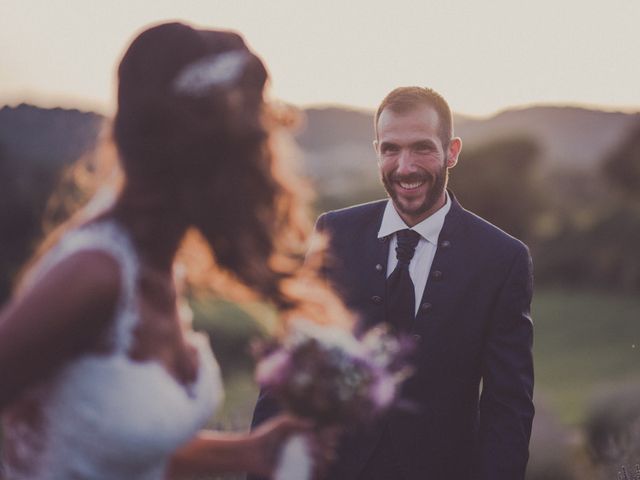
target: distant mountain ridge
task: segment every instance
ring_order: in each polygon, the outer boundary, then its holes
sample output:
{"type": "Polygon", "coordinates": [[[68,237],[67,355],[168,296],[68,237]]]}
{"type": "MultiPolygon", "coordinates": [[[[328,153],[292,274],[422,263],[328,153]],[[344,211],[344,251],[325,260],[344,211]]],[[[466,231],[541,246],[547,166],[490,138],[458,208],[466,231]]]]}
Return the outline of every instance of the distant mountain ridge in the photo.
{"type": "Polygon", "coordinates": [[[102,116],[92,112],[83,112],[75,109],[69,110],[60,108],[46,109],[26,104],[21,104],[15,107],[5,106],[0,109],[0,149],[7,158],[45,167],[55,166],[59,167],[76,159],[93,147],[104,120],[102,116]]]}
{"type": "MultiPolygon", "coordinates": [[[[543,163],[550,167],[554,165],[571,168],[592,169],[627,134],[634,124],[640,122],[640,113],[609,112],[578,107],[552,106],[536,106],[506,110],[488,118],[477,118],[455,115],[454,121],[456,134],[462,138],[464,147],[472,148],[481,144],[506,137],[525,136],[533,140],[540,146],[543,163]]],[[[373,126],[373,112],[358,111],[334,107],[307,109],[304,129],[296,136],[303,150],[314,152],[325,150],[334,150],[341,145],[350,145],[349,150],[358,150],[361,155],[372,156],[373,126]]]]}
{"type": "Polygon", "coordinates": [[[459,134],[468,145],[472,146],[505,137],[521,135],[531,138],[541,147],[542,161],[549,167],[558,166],[566,168],[594,169],[601,161],[628,134],[635,124],[640,123],[640,113],[633,114],[618,112],[609,112],[578,107],[560,106],[535,106],[519,109],[507,110],[487,119],[466,119],[459,121],[457,129],[459,134]]]}
{"type": "MultiPolygon", "coordinates": [[[[578,107],[541,106],[506,110],[488,118],[477,118],[455,115],[456,134],[462,137],[464,148],[468,149],[499,138],[515,136],[527,136],[540,145],[543,166],[590,170],[596,167],[604,156],[616,146],[640,119],[640,113],[608,112],[578,107]]],[[[357,175],[356,181],[360,182],[376,179],[375,156],[372,145],[373,137],[373,112],[339,107],[303,109],[304,119],[303,126],[295,135],[303,153],[305,166],[313,178],[339,183],[334,188],[348,187],[351,175],[357,175]]],[[[0,109],[0,148],[6,158],[18,157],[24,162],[57,168],[76,159],[93,146],[105,118],[95,113],[61,109],[45,109],[30,105],[22,104],[16,107],[6,106],[0,109]]]]}

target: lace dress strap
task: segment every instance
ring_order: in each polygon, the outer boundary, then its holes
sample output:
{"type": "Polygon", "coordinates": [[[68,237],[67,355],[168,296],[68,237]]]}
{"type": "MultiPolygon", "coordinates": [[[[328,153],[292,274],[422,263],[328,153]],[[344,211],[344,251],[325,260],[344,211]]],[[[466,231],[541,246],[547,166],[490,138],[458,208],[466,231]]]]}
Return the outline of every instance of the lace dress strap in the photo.
{"type": "Polygon", "coordinates": [[[110,339],[115,351],[122,353],[128,353],[133,343],[133,332],[137,322],[137,281],[139,266],[138,258],[130,238],[126,231],[115,220],[102,220],[67,232],[55,246],[46,254],[27,278],[26,283],[27,287],[63,260],[80,251],[95,250],[107,253],[116,260],[120,268],[121,276],[121,289],[118,299],[110,339]]]}

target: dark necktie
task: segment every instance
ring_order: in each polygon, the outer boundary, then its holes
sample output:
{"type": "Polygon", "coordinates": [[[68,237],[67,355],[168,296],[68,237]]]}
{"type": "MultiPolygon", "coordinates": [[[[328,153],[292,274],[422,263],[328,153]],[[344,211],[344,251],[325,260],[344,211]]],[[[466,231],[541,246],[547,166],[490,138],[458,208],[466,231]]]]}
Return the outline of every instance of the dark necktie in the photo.
{"type": "Polygon", "coordinates": [[[409,273],[409,264],[415,252],[415,248],[420,238],[420,234],[412,230],[405,229],[396,232],[397,240],[396,255],[398,262],[396,267],[387,280],[387,321],[400,330],[407,330],[415,316],[415,301],[414,286],[409,273]]]}

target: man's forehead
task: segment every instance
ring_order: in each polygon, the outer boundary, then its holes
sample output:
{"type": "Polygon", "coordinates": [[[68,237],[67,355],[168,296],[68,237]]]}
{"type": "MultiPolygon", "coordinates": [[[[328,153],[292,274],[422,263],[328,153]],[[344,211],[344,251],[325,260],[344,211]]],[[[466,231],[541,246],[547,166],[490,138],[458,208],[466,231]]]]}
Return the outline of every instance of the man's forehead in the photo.
{"type": "Polygon", "coordinates": [[[437,111],[431,105],[425,104],[417,104],[402,109],[398,111],[389,107],[385,108],[380,114],[377,125],[377,130],[378,134],[386,131],[390,131],[398,129],[425,130],[430,130],[435,133],[439,126],[439,117],[437,111]]]}

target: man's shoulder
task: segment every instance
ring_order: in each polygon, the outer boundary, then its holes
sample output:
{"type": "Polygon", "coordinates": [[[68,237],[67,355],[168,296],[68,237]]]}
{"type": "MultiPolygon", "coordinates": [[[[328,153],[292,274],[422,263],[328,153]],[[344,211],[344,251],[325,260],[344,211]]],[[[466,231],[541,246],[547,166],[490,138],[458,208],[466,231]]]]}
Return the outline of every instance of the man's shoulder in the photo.
{"type": "Polygon", "coordinates": [[[528,256],[528,248],[525,243],[490,222],[482,217],[468,210],[461,208],[460,214],[464,220],[466,234],[476,242],[485,247],[489,247],[497,252],[526,253],[528,256]]]}

